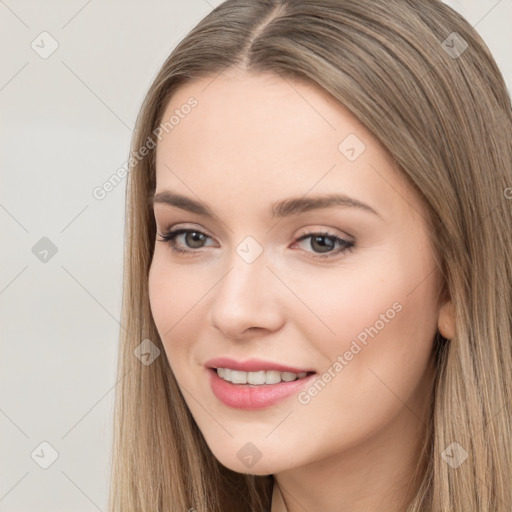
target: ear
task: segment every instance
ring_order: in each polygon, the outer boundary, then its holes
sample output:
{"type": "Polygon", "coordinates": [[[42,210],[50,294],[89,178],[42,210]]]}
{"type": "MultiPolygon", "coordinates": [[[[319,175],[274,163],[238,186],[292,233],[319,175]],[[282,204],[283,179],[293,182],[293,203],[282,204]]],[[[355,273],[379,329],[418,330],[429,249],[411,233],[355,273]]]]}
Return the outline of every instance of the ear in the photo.
{"type": "Polygon", "coordinates": [[[455,309],[453,304],[450,299],[441,306],[438,317],[438,329],[442,336],[447,339],[452,339],[455,335],[455,309]]]}

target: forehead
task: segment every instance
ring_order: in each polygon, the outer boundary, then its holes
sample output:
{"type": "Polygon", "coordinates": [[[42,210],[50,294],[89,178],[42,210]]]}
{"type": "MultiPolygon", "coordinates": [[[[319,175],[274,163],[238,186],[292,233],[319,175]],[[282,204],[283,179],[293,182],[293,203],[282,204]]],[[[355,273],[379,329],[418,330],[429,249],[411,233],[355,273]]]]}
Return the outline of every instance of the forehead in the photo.
{"type": "Polygon", "coordinates": [[[220,74],[203,78],[186,83],[176,91],[166,108],[162,121],[169,120],[173,116],[180,121],[158,142],[156,163],[157,189],[170,188],[183,192],[195,191],[208,195],[218,191],[218,184],[223,183],[223,199],[235,195],[247,204],[259,202],[268,198],[268,202],[288,196],[304,195],[314,188],[316,192],[336,192],[357,195],[367,202],[388,207],[410,193],[391,156],[374,136],[345,106],[324,90],[314,84],[282,77],[272,74],[258,74],[229,70],[220,74]],[[193,97],[197,103],[193,109],[183,107],[193,97]],[[384,185],[386,181],[393,184],[398,191],[384,185]]]}
{"type": "MultiPolygon", "coordinates": [[[[341,103],[320,87],[304,80],[299,81],[269,73],[255,73],[232,69],[224,71],[218,75],[201,78],[185,84],[176,91],[166,108],[163,119],[167,120],[184,106],[192,96],[197,100],[197,106],[176,125],[169,134],[174,141],[183,142],[182,138],[189,138],[192,132],[198,143],[207,142],[214,136],[216,143],[232,144],[254,138],[255,143],[276,146],[292,146],[294,142],[298,149],[303,140],[314,140],[317,151],[337,151],[337,141],[343,134],[354,133],[369,143],[379,145],[364,125],[341,103]]],[[[254,154],[261,148],[254,144],[254,154]]],[[[305,153],[307,149],[303,147],[301,153],[305,153]]]]}

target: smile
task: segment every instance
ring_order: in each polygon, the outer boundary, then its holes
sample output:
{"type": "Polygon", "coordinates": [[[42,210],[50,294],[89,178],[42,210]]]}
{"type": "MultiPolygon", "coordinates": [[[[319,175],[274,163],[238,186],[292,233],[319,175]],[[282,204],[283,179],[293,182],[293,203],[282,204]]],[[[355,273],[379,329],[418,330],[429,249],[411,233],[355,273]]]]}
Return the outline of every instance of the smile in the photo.
{"type": "Polygon", "coordinates": [[[247,384],[256,386],[278,384],[281,382],[291,382],[306,377],[308,372],[295,373],[289,372],[283,372],[271,370],[253,371],[249,372],[220,367],[216,369],[217,375],[226,381],[234,384],[238,384],[242,385],[247,384]]]}
{"type": "Polygon", "coordinates": [[[272,370],[248,372],[220,367],[206,369],[213,394],[225,405],[232,408],[251,410],[269,407],[289,397],[298,393],[310,384],[316,377],[316,372],[302,372],[298,373],[288,372],[281,372],[272,370]],[[226,379],[232,379],[242,381],[238,383],[226,379]],[[293,380],[285,381],[286,378],[293,379],[293,380]],[[221,374],[226,375],[222,377],[219,373],[219,369],[221,374]]]}

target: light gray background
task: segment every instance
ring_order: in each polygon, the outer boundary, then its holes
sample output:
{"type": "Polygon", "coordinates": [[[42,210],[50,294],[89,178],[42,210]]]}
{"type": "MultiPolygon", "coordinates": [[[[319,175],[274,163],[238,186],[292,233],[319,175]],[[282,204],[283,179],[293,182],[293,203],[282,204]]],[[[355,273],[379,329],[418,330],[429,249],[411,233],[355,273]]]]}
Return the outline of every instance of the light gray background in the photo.
{"type": "MultiPolygon", "coordinates": [[[[101,201],[91,194],[127,160],[132,127],[148,86],[170,51],[196,23],[221,1],[208,0],[180,1],[88,0],[54,1],[0,0],[0,39],[1,51],[0,82],[0,215],[1,254],[0,277],[0,511],[106,511],[110,448],[121,298],[125,182],[121,183],[101,201]],[[58,250],[43,263],[31,250],[42,237],[48,237],[58,250]],[[51,39],[39,35],[46,30],[58,42],[58,49],[45,60],[30,46],[34,40],[39,52],[50,50],[51,39]],[[46,470],[37,463],[51,462],[51,449],[41,443],[48,442],[59,455],[46,470]]],[[[446,2],[464,15],[487,42],[505,76],[510,91],[512,82],[512,0],[462,0],[446,2]]]]}

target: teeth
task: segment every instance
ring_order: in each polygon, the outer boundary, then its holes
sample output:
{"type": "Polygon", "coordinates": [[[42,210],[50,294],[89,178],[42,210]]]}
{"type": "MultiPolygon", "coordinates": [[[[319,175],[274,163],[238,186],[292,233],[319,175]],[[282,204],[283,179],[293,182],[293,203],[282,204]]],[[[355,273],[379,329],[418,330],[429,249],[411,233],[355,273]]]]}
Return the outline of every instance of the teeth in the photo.
{"type": "Polygon", "coordinates": [[[289,372],[269,371],[263,371],[249,372],[233,370],[228,368],[217,368],[217,373],[221,378],[234,384],[249,384],[253,385],[276,384],[282,381],[289,382],[305,377],[308,373],[304,372],[297,374],[289,372]]]}

